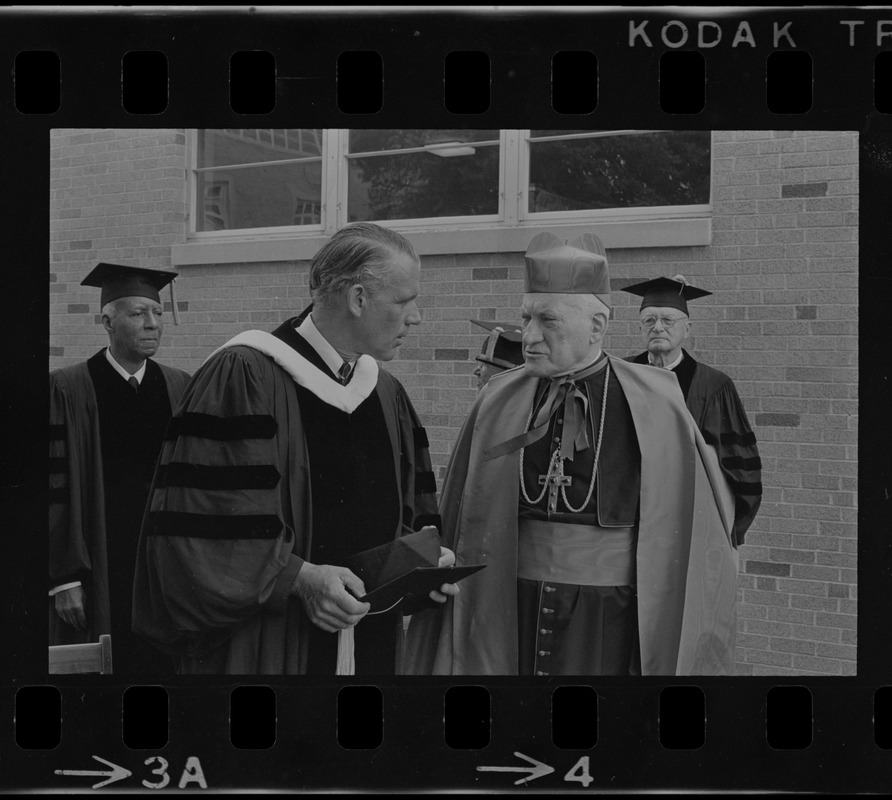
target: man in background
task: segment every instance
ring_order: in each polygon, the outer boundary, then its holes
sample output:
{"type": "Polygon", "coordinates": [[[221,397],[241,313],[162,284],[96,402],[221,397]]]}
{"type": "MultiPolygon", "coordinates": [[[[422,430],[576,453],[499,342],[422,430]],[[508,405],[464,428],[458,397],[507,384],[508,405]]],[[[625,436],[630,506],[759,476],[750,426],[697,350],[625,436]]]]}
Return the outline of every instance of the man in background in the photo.
{"type": "Polygon", "coordinates": [[[86,361],[50,373],[50,645],[95,642],[101,634],[111,634],[114,673],[172,674],[171,661],[131,632],[131,605],[137,542],[156,461],[168,422],[189,380],[187,373],[152,360],[160,345],[163,323],[159,290],[176,278],[176,273],[101,263],[81,283],[100,288],[101,320],[110,344],[86,361]]]}
{"type": "Polygon", "coordinates": [[[523,356],[521,340],[522,332],[520,326],[496,322],[480,320],[469,320],[475,324],[491,332],[485,341],[481,353],[476,356],[477,365],[473,373],[478,382],[478,391],[486,385],[492,376],[506,370],[523,364],[523,356]]]}
{"type": "Polygon", "coordinates": [[[755,437],[739,395],[731,378],[722,372],[694,359],[681,345],[690,337],[692,325],[688,309],[688,301],[712,294],[689,284],[680,274],[672,278],[661,277],[627,287],[624,291],[642,297],[639,313],[639,321],[646,351],[628,359],[635,363],[650,364],[673,372],[677,378],[687,406],[706,442],[716,449],[720,467],[734,496],[734,538],[736,546],[741,544],[758,511],[762,498],[761,463],[755,437]]]}

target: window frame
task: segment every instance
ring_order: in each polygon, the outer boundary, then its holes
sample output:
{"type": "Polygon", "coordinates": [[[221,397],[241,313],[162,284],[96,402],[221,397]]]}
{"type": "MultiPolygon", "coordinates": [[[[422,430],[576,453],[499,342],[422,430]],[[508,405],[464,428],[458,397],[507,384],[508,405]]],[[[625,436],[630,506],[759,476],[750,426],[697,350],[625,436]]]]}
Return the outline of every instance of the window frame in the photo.
{"type": "MultiPolygon", "coordinates": [[[[656,132],[639,130],[604,131],[531,138],[531,129],[501,129],[499,147],[499,209],[494,215],[384,220],[378,224],[396,229],[408,237],[421,254],[523,251],[530,238],[544,229],[569,238],[591,230],[601,235],[609,248],[690,246],[711,244],[715,169],[714,136],[710,131],[709,203],[693,205],[542,212],[529,212],[530,149],[538,141],[656,132]]],[[[322,171],[321,222],[317,225],[296,225],[211,231],[196,231],[200,208],[198,172],[212,172],[214,167],[198,168],[198,129],[187,129],[187,199],[189,211],[184,243],[171,248],[173,265],[307,259],[338,229],[347,223],[347,192],[349,176],[349,128],[327,128],[322,131],[322,171]]]]}
{"type": "Polygon", "coordinates": [[[712,212],[713,179],[714,175],[713,135],[710,130],[709,197],[708,203],[664,206],[634,206],[622,208],[590,209],[550,212],[529,212],[530,160],[532,145],[539,142],[577,140],[612,137],[622,135],[638,135],[667,132],[663,130],[644,130],[629,129],[605,131],[581,131],[577,133],[533,138],[530,130],[520,130],[522,141],[517,164],[519,185],[522,195],[518,202],[520,223],[566,224],[604,221],[639,220],[659,220],[680,219],[712,212]]]}

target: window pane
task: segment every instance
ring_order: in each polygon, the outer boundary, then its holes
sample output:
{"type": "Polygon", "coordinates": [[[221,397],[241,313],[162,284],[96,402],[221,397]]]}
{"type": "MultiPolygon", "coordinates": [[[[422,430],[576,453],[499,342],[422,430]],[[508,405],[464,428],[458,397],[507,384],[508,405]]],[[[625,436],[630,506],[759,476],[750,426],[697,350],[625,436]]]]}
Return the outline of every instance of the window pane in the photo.
{"type": "Polygon", "coordinates": [[[198,168],[241,164],[247,164],[322,156],[322,131],[318,129],[222,129],[218,130],[200,130],[198,137],[198,168]]]}
{"type": "Polygon", "coordinates": [[[589,139],[530,143],[529,213],[574,210],[700,204],[708,204],[710,193],[710,136],[708,132],[667,132],[643,134],[627,134],[589,139]]]}
{"type": "Polygon", "coordinates": [[[322,165],[320,161],[226,170],[226,168],[197,173],[197,231],[207,231],[299,225],[318,225],[321,221],[321,185],[322,165]]]}
{"type": "Polygon", "coordinates": [[[423,153],[349,159],[348,214],[349,221],[431,218],[454,216],[493,215],[498,213],[499,146],[479,146],[467,149],[470,153],[447,157],[423,153]]]}
{"type": "Polygon", "coordinates": [[[459,143],[491,141],[498,141],[500,137],[500,130],[450,130],[439,129],[435,130],[351,130],[349,134],[349,153],[363,153],[388,150],[423,147],[430,144],[454,142],[459,143]]]}

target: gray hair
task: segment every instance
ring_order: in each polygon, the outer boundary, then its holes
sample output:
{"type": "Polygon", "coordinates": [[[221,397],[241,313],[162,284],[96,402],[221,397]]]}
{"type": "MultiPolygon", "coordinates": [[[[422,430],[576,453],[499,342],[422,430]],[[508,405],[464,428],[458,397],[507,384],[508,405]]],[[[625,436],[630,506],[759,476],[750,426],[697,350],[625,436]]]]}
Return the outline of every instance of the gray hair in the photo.
{"type": "Polygon", "coordinates": [[[115,299],[102,306],[100,317],[108,316],[110,319],[114,319],[117,314],[119,304],[118,299],[115,299]]]}
{"type": "Polygon", "coordinates": [[[386,285],[391,262],[395,255],[403,254],[418,263],[419,259],[413,245],[402,235],[392,230],[372,223],[363,222],[349,225],[337,231],[312,259],[309,274],[309,286],[313,302],[323,306],[330,305],[335,298],[355,284],[361,284],[374,294],[386,285]]]}

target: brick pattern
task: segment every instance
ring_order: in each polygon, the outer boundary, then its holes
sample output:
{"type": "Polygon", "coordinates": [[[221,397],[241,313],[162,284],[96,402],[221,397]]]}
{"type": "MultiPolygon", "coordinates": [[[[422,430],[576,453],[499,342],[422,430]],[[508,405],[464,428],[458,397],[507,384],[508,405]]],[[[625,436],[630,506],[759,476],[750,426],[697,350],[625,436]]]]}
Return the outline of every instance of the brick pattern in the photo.
{"type": "MultiPolygon", "coordinates": [[[[855,132],[720,132],[714,133],[713,236],[710,246],[609,250],[615,309],[605,343],[607,351],[622,356],[640,351],[636,300],[618,289],[648,277],[679,274],[715,293],[692,304],[693,331],[688,350],[733,377],[760,442],[765,492],[762,508],[740,551],[737,672],[742,675],[853,675],[856,669],[857,543],[858,141],[855,132]]],[[[170,269],[170,246],[185,241],[185,133],[177,130],[55,130],[51,139],[50,367],[82,361],[106,342],[97,318],[99,293],[78,283],[100,259],[170,269]]],[[[441,480],[458,430],[476,397],[475,360],[486,337],[469,319],[516,321],[522,296],[522,252],[425,256],[422,260],[421,306],[425,323],[410,335],[389,368],[403,382],[428,430],[435,469],[441,480]]],[[[176,289],[182,324],[175,328],[168,315],[160,359],[193,372],[212,349],[246,327],[269,329],[299,310],[308,302],[306,263],[254,263],[183,267],[176,289]]]]}

